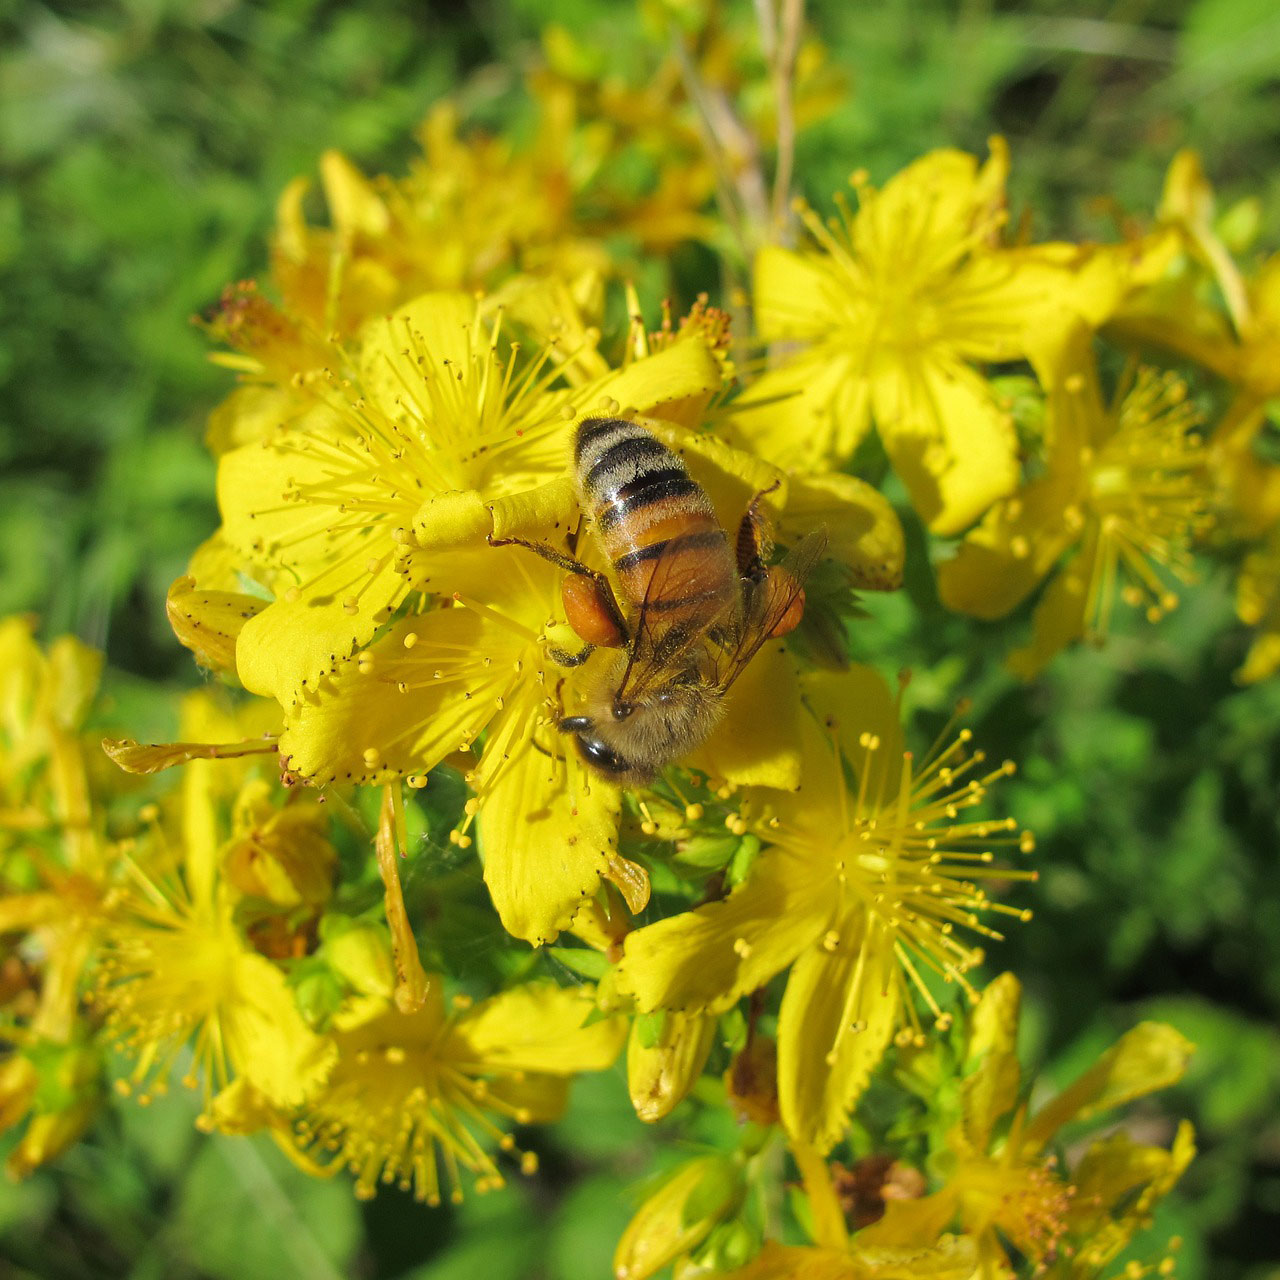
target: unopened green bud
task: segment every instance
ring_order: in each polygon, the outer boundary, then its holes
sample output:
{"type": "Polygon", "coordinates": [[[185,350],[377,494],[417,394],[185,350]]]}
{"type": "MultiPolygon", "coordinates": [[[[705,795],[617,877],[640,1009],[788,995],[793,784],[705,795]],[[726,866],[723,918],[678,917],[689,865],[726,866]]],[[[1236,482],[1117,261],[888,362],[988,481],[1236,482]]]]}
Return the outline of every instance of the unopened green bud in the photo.
{"type": "Polygon", "coordinates": [[[323,1028],[342,1005],[345,994],[342,984],[334,974],[317,965],[298,977],[293,984],[295,1000],[300,1013],[309,1026],[323,1028]]]}
{"type": "Polygon", "coordinates": [[[673,860],[687,866],[702,869],[714,869],[724,866],[736,852],[740,842],[737,837],[731,836],[713,835],[715,836],[695,836],[683,842],[673,860]]]}
{"type": "Polygon", "coordinates": [[[698,1261],[704,1266],[708,1265],[718,1272],[729,1272],[745,1266],[760,1249],[760,1240],[751,1227],[740,1219],[734,1219],[715,1228],[698,1252],[698,1261]]]}

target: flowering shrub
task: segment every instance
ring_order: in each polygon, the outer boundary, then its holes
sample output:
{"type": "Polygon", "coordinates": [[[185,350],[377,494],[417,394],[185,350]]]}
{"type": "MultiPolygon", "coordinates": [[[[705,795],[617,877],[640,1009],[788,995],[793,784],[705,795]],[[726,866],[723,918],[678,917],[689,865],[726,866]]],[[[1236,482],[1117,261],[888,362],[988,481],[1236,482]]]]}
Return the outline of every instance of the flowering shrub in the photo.
{"type": "MultiPolygon", "coordinates": [[[[144,1105],[178,1080],[198,1092],[202,1131],[267,1135],[308,1175],[348,1177],[360,1198],[391,1182],[433,1207],[539,1172],[537,1132],[566,1112],[575,1076],[598,1071],[653,1125],[683,1105],[728,1118],[700,1148],[663,1162],[616,1246],[617,1277],[830,1278],[1171,1275],[1177,1239],[1116,1262],[1191,1161],[1196,1143],[1186,1120],[1145,1138],[1122,1108],[1183,1078],[1193,1046],[1167,1022],[1138,1021],[1048,1098],[1019,1061],[1019,980],[983,970],[1007,931],[1038,928],[1034,817],[1055,801],[973,740],[963,704],[932,746],[916,737],[909,671],[890,681],[857,593],[896,593],[931,535],[938,597],[961,621],[1030,613],[1029,640],[988,660],[1031,683],[1077,644],[1103,645],[1127,611],[1126,645],[1152,645],[1209,556],[1237,572],[1239,619],[1254,635],[1237,679],[1256,683],[1280,667],[1279,482],[1263,443],[1280,385],[1280,258],[1250,270],[1222,232],[1198,157],[1176,153],[1156,212],[1129,218],[1112,244],[1035,240],[1009,212],[1010,147],[931,151],[876,188],[858,171],[829,219],[792,195],[794,130],[840,104],[819,49],[801,44],[788,6],[765,34],[769,111],[722,30],[691,40],[647,91],[545,68],[530,80],[538,127],[524,141],[466,130],[450,100],[430,110],[407,175],[369,177],[334,150],[319,159],[327,222],[307,217],[303,179],[282,193],[265,280],[232,284],[202,322],[235,384],[209,421],[220,521],[168,592],[167,620],[208,681],[183,701],[177,742],[141,742],[107,716],[93,701],[100,656],[69,638],[41,648],[26,618],[0,626],[0,922],[4,952],[0,1122],[17,1135],[6,1166],[18,1178],[65,1153],[118,1092],[144,1105]],[[632,424],[684,475],[731,542],[746,512],[764,558],[820,545],[796,631],[764,633],[699,746],[670,756],[652,783],[622,786],[565,732],[589,704],[609,654],[589,652],[565,573],[612,577],[638,659],[655,594],[627,594],[573,446],[599,419],[632,424]],[[665,264],[690,240],[720,257],[723,293],[650,306],[634,286],[637,263],[665,264]],[[654,181],[640,196],[620,176],[646,164],[654,181]]],[[[751,574],[742,567],[735,607],[750,613],[751,574]]],[[[696,643],[728,645],[709,623],[696,643]]]]}

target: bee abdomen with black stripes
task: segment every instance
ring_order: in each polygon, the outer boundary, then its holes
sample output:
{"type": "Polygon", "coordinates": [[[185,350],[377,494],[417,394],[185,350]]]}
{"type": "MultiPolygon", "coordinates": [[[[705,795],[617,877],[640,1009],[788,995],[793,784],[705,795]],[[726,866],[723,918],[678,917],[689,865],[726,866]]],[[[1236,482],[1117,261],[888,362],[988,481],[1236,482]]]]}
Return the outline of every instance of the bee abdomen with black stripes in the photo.
{"type": "Polygon", "coordinates": [[[624,593],[634,605],[646,599],[656,570],[661,563],[660,599],[650,597],[651,608],[672,618],[717,609],[737,592],[736,568],[729,542],[703,489],[690,477],[682,460],[643,425],[622,418],[591,418],[580,422],[575,442],[575,460],[580,503],[594,519],[601,542],[616,571],[624,593]]]}

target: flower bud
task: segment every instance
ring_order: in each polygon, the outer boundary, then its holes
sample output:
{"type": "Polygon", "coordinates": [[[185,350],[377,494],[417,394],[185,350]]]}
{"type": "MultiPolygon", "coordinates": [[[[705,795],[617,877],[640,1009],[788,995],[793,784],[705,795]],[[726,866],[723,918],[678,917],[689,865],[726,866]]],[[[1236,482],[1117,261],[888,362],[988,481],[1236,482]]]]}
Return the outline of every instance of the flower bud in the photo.
{"type": "Polygon", "coordinates": [[[633,1020],[627,1055],[628,1090],[639,1119],[652,1123],[668,1115],[687,1094],[701,1074],[712,1045],[716,1023],[715,1017],[668,1012],[656,1036],[648,1036],[640,1019],[633,1020]]]}
{"type": "Polygon", "coordinates": [[[325,931],[324,955],[331,969],[352,988],[361,994],[391,998],[395,987],[395,973],[389,939],[384,928],[375,924],[358,924],[341,930],[325,931]]]}
{"type": "Polygon", "coordinates": [[[325,902],[331,893],[337,855],[327,838],[327,817],[313,805],[276,810],[264,805],[237,815],[237,828],[240,834],[224,855],[223,871],[226,880],[245,896],[259,898],[283,907],[317,906],[325,902]]]}
{"type": "Polygon", "coordinates": [[[715,1154],[687,1161],[642,1204],[623,1234],[614,1256],[614,1273],[618,1280],[644,1280],[700,1244],[740,1202],[742,1190],[739,1168],[730,1160],[715,1154]]]}

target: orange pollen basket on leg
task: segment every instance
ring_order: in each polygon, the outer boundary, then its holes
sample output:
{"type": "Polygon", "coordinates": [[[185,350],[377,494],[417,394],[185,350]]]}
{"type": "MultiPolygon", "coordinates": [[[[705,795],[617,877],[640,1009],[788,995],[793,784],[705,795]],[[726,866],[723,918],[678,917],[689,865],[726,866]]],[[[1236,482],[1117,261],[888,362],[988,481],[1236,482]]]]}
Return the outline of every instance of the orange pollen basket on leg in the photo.
{"type": "Polygon", "coordinates": [[[612,610],[604,599],[605,585],[597,579],[574,573],[567,576],[563,581],[561,591],[566,619],[576,634],[586,643],[602,647],[617,648],[623,645],[625,639],[612,610]]]}

